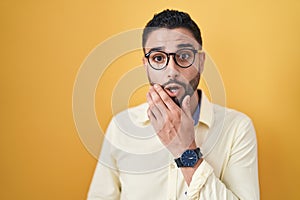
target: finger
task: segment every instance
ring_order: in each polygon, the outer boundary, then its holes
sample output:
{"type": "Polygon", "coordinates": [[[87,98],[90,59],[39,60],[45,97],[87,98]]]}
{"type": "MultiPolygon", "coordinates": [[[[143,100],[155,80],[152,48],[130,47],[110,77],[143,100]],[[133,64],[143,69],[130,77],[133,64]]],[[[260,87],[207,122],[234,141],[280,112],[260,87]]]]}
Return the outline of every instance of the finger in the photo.
{"type": "Polygon", "coordinates": [[[190,107],[190,96],[188,95],[184,97],[182,104],[182,110],[184,114],[190,118],[192,118],[192,115],[190,107]]]}
{"type": "Polygon", "coordinates": [[[172,111],[174,110],[178,110],[180,109],[170,97],[160,85],[156,84],[154,86],[155,90],[158,94],[168,109],[168,110],[172,111]]]}
{"type": "Polygon", "coordinates": [[[156,118],[153,112],[148,108],[147,113],[148,117],[150,121],[154,121],[155,120],[156,122],[156,118]]]}
{"type": "Polygon", "coordinates": [[[148,108],[150,112],[149,115],[154,117],[157,120],[162,119],[162,117],[163,117],[161,112],[154,102],[150,93],[147,93],[146,97],[147,99],[148,105],[149,103],[149,108],[148,108]]]}
{"type": "Polygon", "coordinates": [[[147,111],[148,117],[151,123],[151,124],[153,127],[156,133],[160,131],[161,130],[161,126],[160,121],[162,120],[157,120],[157,119],[153,113],[149,108],[147,111]]]}
{"type": "Polygon", "coordinates": [[[161,99],[165,108],[167,115],[165,115],[165,121],[170,120],[174,123],[175,127],[176,125],[178,126],[180,122],[181,110],[181,109],[170,97],[160,85],[157,84],[154,86],[155,90],[161,99]]]}
{"type": "Polygon", "coordinates": [[[168,113],[168,109],[158,93],[157,92],[152,86],[149,91],[149,94],[154,105],[158,108],[161,113],[161,115],[165,118],[168,113]]]}

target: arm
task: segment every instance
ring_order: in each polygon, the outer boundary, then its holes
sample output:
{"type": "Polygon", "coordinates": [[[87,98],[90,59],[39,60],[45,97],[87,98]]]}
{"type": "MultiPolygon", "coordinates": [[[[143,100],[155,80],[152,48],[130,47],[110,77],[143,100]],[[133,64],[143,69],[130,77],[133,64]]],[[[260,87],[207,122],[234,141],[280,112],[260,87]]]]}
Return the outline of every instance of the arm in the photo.
{"type": "Polygon", "coordinates": [[[245,120],[240,123],[238,128],[230,150],[229,160],[223,170],[223,174],[220,179],[213,174],[213,169],[205,159],[193,176],[188,192],[188,199],[230,199],[253,200],[259,200],[259,187],[257,163],[257,148],[255,131],[250,120],[245,120]]]}
{"type": "Polygon", "coordinates": [[[116,163],[112,155],[113,148],[109,141],[107,137],[111,136],[114,128],[113,129],[112,122],[108,128],[108,129],[103,142],[102,147],[101,154],[96,167],[95,171],[89,190],[87,200],[115,200],[120,199],[120,188],[119,173],[117,169],[116,163]]]}
{"type": "Polygon", "coordinates": [[[89,190],[87,199],[90,200],[115,200],[120,199],[120,184],[118,178],[118,173],[114,170],[104,165],[100,162],[98,162],[92,181],[89,190]]]}
{"type": "MultiPolygon", "coordinates": [[[[257,160],[256,137],[252,124],[248,120],[248,123],[241,123],[241,124],[231,147],[229,159],[227,165],[224,170],[223,175],[220,179],[213,174],[213,169],[208,162],[202,159],[192,168],[186,168],[182,169],[182,173],[189,188],[187,192],[188,199],[245,199],[254,200],[259,199],[259,192],[257,170],[257,160]]],[[[163,90],[159,88],[151,88],[147,96],[147,100],[149,105],[148,116],[158,136],[162,142],[168,149],[172,153],[175,158],[179,157],[184,150],[196,147],[194,137],[193,121],[189,109],[188,97],[183,101],[182,110],[176,106],[163,90]]]]}
{"type": "MultiPolygon", "coordinates": [[[[149,92],[147,95],[147,99],[149,106],[148,112],[148,116],[155,131],[157,135],[161,141],[172,154],[176,158],[180,157],[183,152],[188,149],[196,149],[194,123],[191,112],[190,96],[185,97],[182,103],[182,109],[176,105],[173,101],[163,89],[159,85],[155,84],[154,87],[151,87],[149,92]]],[[[193,174],[201,163],[203,159],[200,159],[197,164],[193,167],[185,168],[181,168],[185,181],[189,185],[192,179],[193,174]]]]}

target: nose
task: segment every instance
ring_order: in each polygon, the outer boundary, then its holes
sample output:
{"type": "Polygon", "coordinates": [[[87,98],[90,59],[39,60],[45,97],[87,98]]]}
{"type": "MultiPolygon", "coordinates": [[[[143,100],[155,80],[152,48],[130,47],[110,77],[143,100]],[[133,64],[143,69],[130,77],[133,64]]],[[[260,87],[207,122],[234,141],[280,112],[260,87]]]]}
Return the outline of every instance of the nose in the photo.
{"type": "Polygon", "coordinates": [[[167,72],[168,78],[174,79],[178,77],[180,73],[179,70],[180,67],[175,63],[174,58],[175,55],[170,55],[169,60],[167,67],[167,72]]]}

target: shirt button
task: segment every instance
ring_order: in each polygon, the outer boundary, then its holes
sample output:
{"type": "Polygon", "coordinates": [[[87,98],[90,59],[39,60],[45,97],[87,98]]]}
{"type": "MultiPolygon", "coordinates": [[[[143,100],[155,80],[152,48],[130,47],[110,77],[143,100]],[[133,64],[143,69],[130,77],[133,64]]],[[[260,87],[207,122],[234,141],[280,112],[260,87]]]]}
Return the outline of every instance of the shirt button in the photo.
{"type": "Polygon", "coordinates": [[[176,165],[172,164],[170,165],[171,169],[174,169],[176,167],[174,166],[176,165]]]}

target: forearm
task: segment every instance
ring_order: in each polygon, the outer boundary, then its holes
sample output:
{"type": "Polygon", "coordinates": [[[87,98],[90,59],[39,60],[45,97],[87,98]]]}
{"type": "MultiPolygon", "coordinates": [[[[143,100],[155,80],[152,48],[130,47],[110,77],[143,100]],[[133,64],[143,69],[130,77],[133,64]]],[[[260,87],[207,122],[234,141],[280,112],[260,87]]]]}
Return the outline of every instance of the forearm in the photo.
{"type": "MultiPolygon", "coordinates": [[[[190,167],[182,167],[181,170],[182,173],[186,183],[189,187],[191,180],[192,182],[192,178],[195,172],[201,164],[203,160],[203,158],[200,158],[196,164],[194,165],[196,166],[190,167]]],[[[197,148],[195,141],[189,146],[189,149],[193,149],[197,148]]]]}

